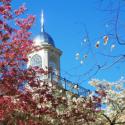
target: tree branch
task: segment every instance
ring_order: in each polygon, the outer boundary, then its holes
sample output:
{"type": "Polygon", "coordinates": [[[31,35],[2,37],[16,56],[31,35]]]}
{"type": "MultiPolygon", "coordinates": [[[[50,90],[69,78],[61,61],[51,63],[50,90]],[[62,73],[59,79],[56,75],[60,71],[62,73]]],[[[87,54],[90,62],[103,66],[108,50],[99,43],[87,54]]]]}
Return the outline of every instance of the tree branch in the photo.
{"type": "Polygon", "coordinates": [[[111,125],[112,122],[108,116],[104,114],[102,114],[110,123],[111,125]]]}

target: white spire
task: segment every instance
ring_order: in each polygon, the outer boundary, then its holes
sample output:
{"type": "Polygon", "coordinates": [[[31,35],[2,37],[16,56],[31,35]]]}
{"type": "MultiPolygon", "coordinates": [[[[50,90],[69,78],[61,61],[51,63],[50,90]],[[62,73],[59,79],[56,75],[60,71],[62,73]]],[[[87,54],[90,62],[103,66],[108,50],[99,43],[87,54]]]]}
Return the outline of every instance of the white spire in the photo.
{"type": "Polygon", "coordinates": [[[41,13],[41,32],[44,32],[44,15],[42,10],[41,13]]]}

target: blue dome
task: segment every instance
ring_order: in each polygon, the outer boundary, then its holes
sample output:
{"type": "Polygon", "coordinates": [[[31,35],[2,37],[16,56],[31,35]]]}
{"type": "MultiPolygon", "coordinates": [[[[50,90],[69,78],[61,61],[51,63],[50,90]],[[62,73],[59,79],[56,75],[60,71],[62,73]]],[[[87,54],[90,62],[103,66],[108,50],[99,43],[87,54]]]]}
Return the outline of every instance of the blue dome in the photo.
{"type": "Polygon", "coordinates": [[[34,41],[39,43],[40,45],[43,44],[49,44],[53,46],[54,48],[55,46],[54,42],[52,38],[49,34],[45,32],[41,32],[38,36],[35,37],[34,41]]]}

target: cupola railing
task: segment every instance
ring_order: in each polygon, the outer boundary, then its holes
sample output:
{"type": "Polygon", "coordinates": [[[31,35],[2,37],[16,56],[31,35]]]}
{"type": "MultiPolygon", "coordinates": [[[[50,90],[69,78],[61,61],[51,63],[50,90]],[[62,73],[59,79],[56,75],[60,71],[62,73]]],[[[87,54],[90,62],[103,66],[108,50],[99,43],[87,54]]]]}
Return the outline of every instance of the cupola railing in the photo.
{"type": "Polygon", "coordinates": [[[51,78],[50,77],[51,81],[55,81],[58,83],[56,84],[60,84],[58,85],[62,87],[67,91],[69,91],[73,93],[78,95],[79,96],[87,97],[91,92],[90,90],[85,88],[81,86],[77,83],[74,83],[70,81],[65,78],[64,78],[61,76],[54,74],[56,73],[52,73],[50,74],[51,78]]]}

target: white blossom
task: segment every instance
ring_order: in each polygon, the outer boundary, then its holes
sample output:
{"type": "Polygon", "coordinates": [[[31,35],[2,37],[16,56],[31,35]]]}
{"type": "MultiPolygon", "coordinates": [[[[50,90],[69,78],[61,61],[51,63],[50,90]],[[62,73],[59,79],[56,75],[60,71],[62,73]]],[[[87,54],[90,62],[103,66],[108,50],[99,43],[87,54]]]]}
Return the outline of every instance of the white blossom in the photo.
{"type": "Polygon", "coordinates": [[[49,82],[48,85],[50,87],[52,87],[52,82],[49,82]]]}
{"type": "Polygon", "coordinates": [[[111,46],[111,50],[110,48],[111,52],[115,47],[115,44],[112,44],[111,46]]]}
{"type": "Polygon", "coordinates": [[[97,92],[99,90],[104,90],[106,93],[106,97],[103,97],[102,102],[103,106],[104,104],[105,106],[104,112],[107,116],[112,117],[118,113],[118,112],[120,113],[119,109],[120,110],[118,107],[120,107],[122,110],[125,106],[125,87],[124,85],[125,79],[123,78],[115,82],[109,82],[105,80],[101,80],[103,81],[97,79],[93,79],[88,83],[91,85],[95,87],[96,87],[97,92]]]}
{"type": "Polygon", "coordinates": [[[64,91],[62,89],[58,91],[61,93],[64,91]]]}
{"type": "Polygon", "coordinates": [[[80,62],[80,64],[83,64],[84,63],[82,59],[80,62]]]}
{"type": "Polygon", "coordinates": [[[75,58],[77,61],[80,57],[80,54],[78,53],[75,54],[75,58]]]}
{"type": "Polygon", "coordinates": [[[42,109],[40,108],[42,107],[40,103],[38,103],[37,106],[38,109],[42,109]]]}
{"type": "Polygon", "coordinates": [[[86,43],[87,42],[87,38],[85,38],[82,40],[86,43]]]}
{"type": "Polygon", "coordinates": [[[77,98],[75,97],[73,97],[72,100],[73,102],[77,102],[77,98]]]}
{"type": "Polygon", "coordinates": [[[78,85],[74,85],[74,89],[78,89],[78,85]]]}

